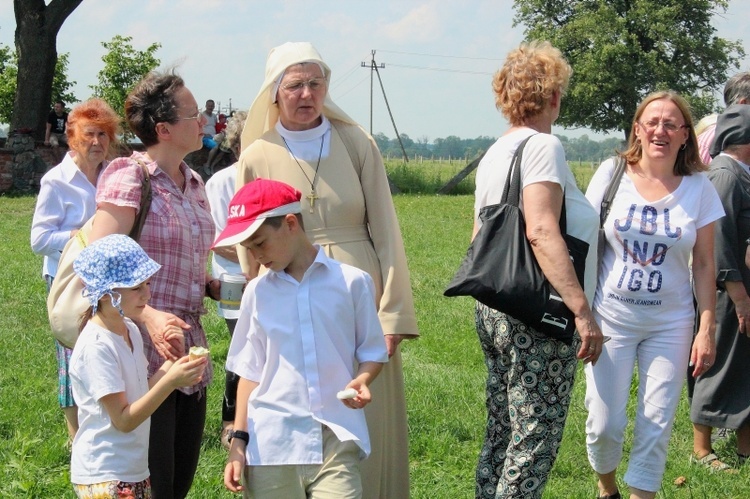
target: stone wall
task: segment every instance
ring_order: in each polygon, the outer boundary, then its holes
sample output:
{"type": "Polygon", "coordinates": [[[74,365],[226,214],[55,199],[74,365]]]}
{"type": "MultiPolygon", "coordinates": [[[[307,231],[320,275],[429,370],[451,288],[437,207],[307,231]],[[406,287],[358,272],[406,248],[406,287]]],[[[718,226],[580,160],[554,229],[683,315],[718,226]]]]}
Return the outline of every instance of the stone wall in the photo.
{"type": "MultiPolygon", "coordinates": [[[[30,134],[16,133],[9,136],[4,146],[0,148],[0,194],[7,193],[38,193],[41,178],[48,169],[58,164],[63,158],[66,152],[65,148],[53,148],[33,139],[30,134]]],[[[189,154],[185,159],[186,163],[201,174],[204,180],[209,178],[208,173],[201,168],[207,163],[209,149],[204,148],[189,154]]],[[[226,153],[216,167],[216,171],[232,163],[233,157],[226,153]]],[[[143,150],[143,146],[139,144],[129,144],[128,150],[143,150]]],[[[130,154],[124,150],[122,154],[130,154]]]]}
{"type": "Polygon", "coordinates": [[[13,181],[12,165],[13,161],[13,152],[10,150],[4,148],[0,150],[0,193],[6,192],[12,187],[13,181]]]}
{"type": "Polygon", "coordinates": [[[51,148],[38,148],[34,139],[30,134],[22,133],[12,133],[7,139],[2,156],[3,160],[0,164],[0,192],[38,192],[41,178],[48,169],[48,164],[60,161],[51,148]]]}

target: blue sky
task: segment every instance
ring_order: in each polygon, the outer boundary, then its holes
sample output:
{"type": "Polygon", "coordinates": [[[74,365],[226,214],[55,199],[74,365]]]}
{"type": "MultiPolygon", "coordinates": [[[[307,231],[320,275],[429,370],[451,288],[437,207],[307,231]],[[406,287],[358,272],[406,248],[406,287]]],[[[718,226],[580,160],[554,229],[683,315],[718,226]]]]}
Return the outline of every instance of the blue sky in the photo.
{"type": "MultiPolygon", "coordinates": [[[[509,126],[495,108],[489,80],[507,52],[523,39],[523,26],[513,27],[513,0],[375,0],[307,0],[180,0],[84,0],[62,27],[57,41],[58,53],[70,53],[69,79],[78,82],[73,91],[80,100],[89,97],[106,50],[100,44],[116,35],[132,36],[135,49],[144,49],[154,41],[163,45],[156,54],[164,66],[175,65],[200,104],[210,97],[225,107],[248,109],[262,81],[268,49],[287,41],[312,41],[332,69],[333,77],[330,92],[336,102],[369,130],[370,116],[370,70],[359,65],[370,60],[374,49],[376,62],[386,64],[380,73],[398,131],[414,139],[456,136],[468,139],[482,135],[499,136],[509,126]]],[[[720,36],[734,40],[746,37],[746,20],[750,18],[750,1],[733,0],[727,13],[713,20],[720,36]]],[[[378,83],[375,77],[373,113],[373,131],[395,136],[378,83]]],[[[12,0],[0,0],[0,44],[12,46],[15,27],[12,0]]],[[[572,137],[587,133],[593,138],[600,138],[587,130],[553,130],[572,137]]],[[[750,70],[750,58],[744,59],[741,70],[750,70]]],[[[744,39],[745,50],[750,53],[750,43],[744,39]]]]}

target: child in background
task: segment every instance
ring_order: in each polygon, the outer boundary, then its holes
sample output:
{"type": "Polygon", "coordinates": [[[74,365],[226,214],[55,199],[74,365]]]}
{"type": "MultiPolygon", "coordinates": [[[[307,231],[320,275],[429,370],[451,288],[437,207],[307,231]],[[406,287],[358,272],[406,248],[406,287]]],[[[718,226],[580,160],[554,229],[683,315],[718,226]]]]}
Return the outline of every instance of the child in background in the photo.
{"type": "MultiPolygon", "coordinates": [[[[223,133],[227,125],[227,118],[226,114],[220,113],[218,115],[218,120],[215,126],[216,132],[217,135],[223,133]]],[[[218,144],[225,138],[222,136],[218,139],[214,135],[214,139],[218,144]]]]}
{"type": "Polygon", "coordinates": [[[295,497],[359,498],[363,494],[358,463],[370,453],[370,443],[363,408],[372,399],[368,386],[375,378],[388,358],[385,344],[375,305],[373,280],[366,272],[328,258],[321,248],[312,244],[305,234],[300,213],[300,192],[286,184],[270,180],[258,179],[243,186],[229,204],[227,226],[214,243],[214,248],[242,244],[269,271],[248,283],[240,308],[240,314],[227,357],[227,369],[240,376],[237,393],[236,414],[228,462],[225,469],[224,484],[233,492],[244,491],[244,497],[266,498],[295,497]]]}
{"type": "MultiPolygon", "coordinates": [[[[174,389],[199,383],[207,362],[204,357],[191,362],[187,356],[174,362],[168,361],[151,379],[147,379],[147,364],[140,332],[131,319],[138,320],[150,297],[149,279],[161,266],[149,258],[143,249],[128,236],[116,234],[99,239],[84,249],[74,263],[74,270],[85,285],[84,295],[88,297],[91,307],[82,318],[82,330],[71,356],[70,371],[74,399],[78,405],[79,430],[73,442],[71,460],[71,480],[78,498],[151,498],[148,463],[150,416],[174,389]]],[[[165,335],[181,334],[177,326],[171,326],[178,331],[165,331],[165,335]]]]}

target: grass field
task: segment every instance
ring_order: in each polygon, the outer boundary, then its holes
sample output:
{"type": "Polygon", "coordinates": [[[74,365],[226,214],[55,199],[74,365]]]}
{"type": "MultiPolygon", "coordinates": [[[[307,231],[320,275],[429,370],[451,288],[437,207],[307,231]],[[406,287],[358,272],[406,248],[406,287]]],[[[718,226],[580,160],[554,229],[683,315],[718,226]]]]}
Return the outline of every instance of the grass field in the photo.
{"type": "MultiPolygon", "coordinates": [[[[403,195],[395,198],[408,255],[421,338],[403,345],[409,421],[412,498],[464,499],[473,497],[474,468],[483,435],[485,369],[473,326],[473,302],[468,299],[446,299],[441,293],[465,252],[471,226],[472,196],[403,195]]],[[[45,286],[40,276],[41,258],[30,253],[29,233],[34,197],[0,198],[0,232],[2,239],[0,282],[0,497],[73,498],[68,472],[69,458],[63,419],[56,402],[56,364],[44,306],[45,286]]],[[[714,474],[688,464],[692,441],[687,403],[683,396],[674,430],[663,486],[658,498],[750,498],[750,464],[743,467],[738,475],[714,474]],[[687,478],[683,486],[673,484],[678,477],[687,478]]],[[[584,441],[585,411],[583,403],[584,382],[579,372],[563,444],[545,493],[545,498],[595,498],[595,480],[587,462],[584,441]]],[[[218,374],[209,391],[209,413],[198,472],[190,497],[197,498],[235,497],[224,490],[221,479],[225,455],[218,442],[223,375],[218,374]]],[[[228,335],[222,320],[210,312],[204,319],[215,365],[223,366],[228,346],[228,335]]],[[[721,441],[716,446],[717,454],[728,459],[732,453],[731,442],[721,441]]],[[[626,456],[631,443],[626,440],[626,456]]]]}
{"type": "MultiPolygon", "coordinates": [[[[400,160],[387,160],[385,164],[389,177],[403,194],[435,194],[455,176],[467,166],[468,162],[456,160],[450,162],[440,161],[414,161],[406,163],[400,160]]],[[[579,186],[587,186],[595,170],[593,165],[588,162],[583,163],[571,162],[570,165],[579,186]]],[[[462,195],[473,194],[474,190],[475,169],[459,183],[449,194],[454,195],[462,195]]]]}

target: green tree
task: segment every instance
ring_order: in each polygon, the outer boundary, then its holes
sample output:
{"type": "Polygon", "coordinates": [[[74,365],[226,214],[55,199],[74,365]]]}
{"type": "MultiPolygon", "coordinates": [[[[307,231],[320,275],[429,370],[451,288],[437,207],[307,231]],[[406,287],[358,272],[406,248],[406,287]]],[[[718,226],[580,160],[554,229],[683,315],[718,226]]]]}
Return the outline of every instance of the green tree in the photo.
{"type": "Polygon", "coordinates": [[[717,102],[712,92],[724,86],[729,68],[739,68],[739,62],[745,55],[741,43],[719,38],[710,22],[716,12],[726,12],[728,0],[515,0],[515,25],[524,24],[526,39],[548,40],[563,52],[574,71],[558,122],[562,126],[583,126],[598,132],[621,130],[627,135],[637,106],[644,96],[654,90],[674,89],[690,101],[696,119],[714,110],[717,102]]]}
{"type": "Polygon", "coordinates": [[[115,35],[110,42],[102,42],[102,46],[108,51],[102,58],[105,67],[98,73],[98,85],[91,86],[95,96],[104,99],[120,116],[124,118],[124,105],[127,95],[137,82],[161,63],[153,54],[162,46],[158,43],[153,43],[144,51],[138,51],[131,46],[132,38],[115,35]]]}
{"type": "Polygon", "coordinates": [[[80,4],[83,0],[13,0],[16,25],[14,41],[16,52],[18,56],[15,97],[12,105],[11,129],[28,128],[32,129],[36,138],[41,139],[44,135],[46,119],[50,109],[53,82],[58,58],[56,43],[56,36],[65,20],[80,4]]]}
{"type": "Polygon", "coordinates": [[[374,133],[373,137],[381,153],[381,154],[385,155],[387,150],[390,146],[390,139],[386,135],[381,132],[379,132],[375,134],[374,133]]]}
{"type": "Polygon", "coordinates": [[[16,89],[17,65],[15,62],[15,54],[8,46],[0,46],[0,122],[8,124],[11,120],[12,110],[16,89]]]}
{"type": "Polygon", "coordinates": [[[69,61],[69,53],[64,53],[59,55],[55,69],[52,86],[52,103],[61,100],[67,104],[75,102],[79,100],[74,94],[69,92],[72,87],[78,82],[74,81],[68,81],[67,73],[69,61]]]}
{"type": "MultiPolygon", "coordinates": [[[[15,52],[10,47],[0,46],[0,123],[11,123],[13,106],[17,88],[18,60],[15,52]]],[[[69,53],[63,53],[57,58],[51,91],[51,98],[47,105],[48,109],[56,100],[61,100],[67,104],[78,100],[74,94],[70,92],[71,87],[75,85],[76,81],[68,81],[67,71],[69,62],[69,53]]]]}

